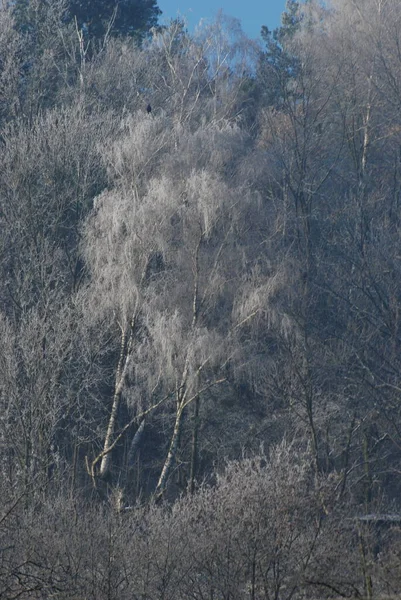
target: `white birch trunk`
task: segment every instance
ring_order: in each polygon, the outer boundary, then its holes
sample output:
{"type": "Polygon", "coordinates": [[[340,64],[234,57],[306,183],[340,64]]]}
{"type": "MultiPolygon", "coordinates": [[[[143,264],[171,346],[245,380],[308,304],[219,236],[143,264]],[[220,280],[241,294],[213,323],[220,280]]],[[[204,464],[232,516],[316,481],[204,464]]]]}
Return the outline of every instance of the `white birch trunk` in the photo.
{"type": "Polygon", "coordinates": [[[115,389],[113,397],[113,401],[103,448],[103,455],[100,467],[100,476],[105,477],[111,472],[112,458],[112,453],[110,449],[113,439],[118,412],[120,404],[122,391],[130,359],[130,355],[129,353],[131,342],[131,338],[126,351],[126,337],[125,332],[122,332],[120,357],[117,369],[115,389]]]}
{"type": "Polygon", "coordinates": [[[155,493],[157,498],[161,497],[164,493],[169,476],[177,454],[178,447],[178,443],[182,426],[183,406],[181,403],[177,409],[177,410],[173,433],[170,444],[168,454],[164,463],[162,471],[157,484],[155,493]]]}

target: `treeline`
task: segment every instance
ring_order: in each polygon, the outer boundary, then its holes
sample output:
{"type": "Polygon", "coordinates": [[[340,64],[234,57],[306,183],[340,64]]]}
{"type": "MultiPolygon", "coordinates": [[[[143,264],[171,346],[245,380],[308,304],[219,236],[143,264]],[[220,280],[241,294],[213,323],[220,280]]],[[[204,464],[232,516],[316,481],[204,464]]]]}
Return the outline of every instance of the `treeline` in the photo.
{"type": "Polygon", "coordinates": [[[0,596],[5,598],[278,599],[392,595],[401,589],[398,507],[401,450],[400,311],[401,95],[401,7],[396,0],[321,4],[289,0],[280,28],[272,32],[262,27],[263,46],[246,39],[236,21],[223,17],[190,35],[180,19],[160,28],[156,3],[104,2],[97,12],[93,3],[33,0],[0,7],[0,469],[0,596]]]}

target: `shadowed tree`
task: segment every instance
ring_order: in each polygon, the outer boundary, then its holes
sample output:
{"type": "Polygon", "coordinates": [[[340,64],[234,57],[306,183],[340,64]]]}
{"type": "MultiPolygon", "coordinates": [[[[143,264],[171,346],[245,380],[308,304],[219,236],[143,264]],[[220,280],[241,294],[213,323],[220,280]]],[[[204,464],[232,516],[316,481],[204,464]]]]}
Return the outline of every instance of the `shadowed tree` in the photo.
{"type": "Polygon", "coordinates": [[[161,13],[156,0],[68,0],[67,7],[70,18],[77,20],[78,28],[83,30],[88,39],[103,41],[104,36],[108,33],[112,36],[130,36],[140,41],[150,34],[151,29],[156,27],[158,19],[161,13]]]}

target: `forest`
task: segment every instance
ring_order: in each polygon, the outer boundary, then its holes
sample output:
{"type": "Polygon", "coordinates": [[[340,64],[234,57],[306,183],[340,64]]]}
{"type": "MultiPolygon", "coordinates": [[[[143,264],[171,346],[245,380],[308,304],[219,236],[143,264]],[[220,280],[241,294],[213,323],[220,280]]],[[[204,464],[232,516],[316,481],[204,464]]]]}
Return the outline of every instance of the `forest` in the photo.
{"type": "Polygon", "coordinates": [[[377,600],[401,597],[401,3],[397,0],[288,0],[281,26],[273,31],[261,22],[261,42],[247,38],[238,21],[222,14],[190,33],[180,17],[162,26],[156,0],[2,0],[0,8],[0,598],[6,600],[282,600],[355,598],[377,600]]]}

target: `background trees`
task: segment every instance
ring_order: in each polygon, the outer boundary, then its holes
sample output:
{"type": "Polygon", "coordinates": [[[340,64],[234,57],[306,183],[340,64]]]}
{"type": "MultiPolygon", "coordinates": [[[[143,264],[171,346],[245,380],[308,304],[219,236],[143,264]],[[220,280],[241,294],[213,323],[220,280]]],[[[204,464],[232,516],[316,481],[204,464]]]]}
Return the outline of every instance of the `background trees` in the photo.
{"type": "MultiPolygon", "coordinates": [[[[399,584],[397,565],[400,428],[398,243],[399,239],[398,3],[368,1],[363,10],[353,1],[323,7],[314,2],[290,2],[280,30],[264,33],[265,49],[254,47],[231,20],[223,18],[191,35],[180,20],[151,33],[126,31],[132,6],[119,5],[124,23],[119,30],[118,12],[96,23],[86,14],[74,25],[68,3],[31,2],[0,9],[0,333],[1,597],[81,597],[268,598],[393,593],[399,584]],[[125,34],[141,36],[142,44],[132,44],[125,34]]],[[[156,17],[155,5],[150,5],[147,24],[156,17]]]]}

